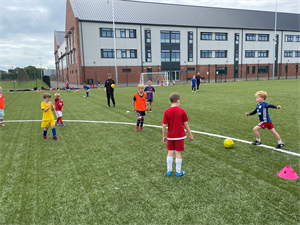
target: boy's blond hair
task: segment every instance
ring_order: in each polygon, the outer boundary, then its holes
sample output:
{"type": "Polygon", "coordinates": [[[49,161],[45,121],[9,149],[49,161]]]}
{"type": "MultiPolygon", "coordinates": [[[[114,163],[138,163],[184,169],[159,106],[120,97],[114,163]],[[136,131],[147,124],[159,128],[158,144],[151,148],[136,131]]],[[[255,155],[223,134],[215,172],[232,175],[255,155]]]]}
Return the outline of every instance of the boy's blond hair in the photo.
{"type": "Polygon", "coordinates": [[[43,96],[44,100],[46,98],[51,98],[51,95],[48,93],[44,93],[43,96]]]}
{"type": "Polygon", "coordinates": [[[153,84],[152,83],[149,79],[148,82],[147,83],[153,84]]]}
{"type": "Polygon", "coordinates": [[[258,96],[264,99],[265,101],[267,97],[267,92],[263,91],[259,91],[257,92],[256,92],[255,96],[258,97],[258,96]]]}
{"type": "Polygon", "coordinates": [[[57,99],[61,96],[60,95],[59,93],[55,93],[54,95],[56,100],[57,99]]]}
{"type": "Polygon", "coordinates": [[[176,103],[179,99],[180,101],[180,97],[179,94],[174,92],[175,93],[172,93],[169,98],[169,99],[171,103],[176,103]]]}
{"type": "Polygon", "coordinates": [[[142,84],[138,84],[138,88],[143,88],[144,90],[144,85],[142,84]]]}

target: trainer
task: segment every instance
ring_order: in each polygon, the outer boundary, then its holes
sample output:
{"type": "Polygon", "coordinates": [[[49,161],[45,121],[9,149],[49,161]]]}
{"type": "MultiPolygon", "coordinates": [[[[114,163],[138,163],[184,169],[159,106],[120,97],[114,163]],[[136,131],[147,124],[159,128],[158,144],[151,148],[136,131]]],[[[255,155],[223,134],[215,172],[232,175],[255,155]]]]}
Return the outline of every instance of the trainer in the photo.
{"type": "Polygon", "coordinates": [[[200,72],[198,72],[196,76],[197,87],[197,91],[199,91],[199,87],[202,80],[200,76],[200,72]]]}
{"type": "Polygon", "coordinates": [[[108,74],[108,79],[105,81],[104,92],[106,92],[107,100],[108,107],[110,107],[110,98],[111,98],[113,103],[113,107],[115,107],[114,90],[115,87],[111,87],[112,84],[115,84],[114,79],[113,81],[112,76],[109,72],[108,74]]]}

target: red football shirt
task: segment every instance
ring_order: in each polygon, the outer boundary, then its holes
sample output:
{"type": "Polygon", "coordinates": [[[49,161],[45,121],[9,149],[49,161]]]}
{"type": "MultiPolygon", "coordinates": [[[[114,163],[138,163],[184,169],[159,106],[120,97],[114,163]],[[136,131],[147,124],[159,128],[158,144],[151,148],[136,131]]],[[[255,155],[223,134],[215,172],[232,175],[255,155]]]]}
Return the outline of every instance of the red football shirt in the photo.
{"type": "Polygon", "coordinates": [[[162,123],[168,125],[168,132],[167,136],[168,140],[178,140],[186,138],[186,136],[184,128],[184,122],[187,122],[188,120],[187,114],[186,114],[185,110],[176,106],[177,107],[171,107],[166,110],[165,110],[162,123]]]}
{"type": "Polygon", "coordinates": [[[4,101],[5,97],[3,94],[0,94],[0,109],[4,109],[5,107],[4,101]]]}
{"type": "Polygon", "coordinates": [[[62,100],[56,99],[55,100],[55,110],[60,111],[62,110],[63,105],[64,105],[62,100]]]}

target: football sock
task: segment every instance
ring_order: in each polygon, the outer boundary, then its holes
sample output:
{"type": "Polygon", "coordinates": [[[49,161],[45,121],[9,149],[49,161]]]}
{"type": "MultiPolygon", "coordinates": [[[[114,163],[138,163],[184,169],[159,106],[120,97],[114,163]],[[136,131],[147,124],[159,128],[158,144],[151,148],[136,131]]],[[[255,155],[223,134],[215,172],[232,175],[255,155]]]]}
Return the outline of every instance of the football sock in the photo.
{"type": "Polygon", "coordinates": [[[173,157],[169,156],[167,156],[167,169],[168,171],[172,171],[172,167],[173,157]]]}
{"type": "Polygon", "coordinates": [[[142,121],[140,123],[140,127],[143,127],[144,119],[139,120],[142,121]]]}
{"type": "Polygon", "coordinates": [[[47,136],[47,130],[43,130],[43,136],[47,136]]]}
{"type": "Polygon", "coordinates": [[[56,123],[59,123],[60,119],[60,117],[58,117],[56,123]]]}
{"type": "Polygon", "coordinates": [[[54,127],[52,130],[53,137],[57,136],[56,135],[56,129],[54,127]]]}
{"type": "Polygon", "coordinates": [[[179,173],[181,172],[182,158],[180,159],[176,158],[175,162],[176,160],[176,172],[180,172],[179,173]]]}
{"type": "Polygon", "coordinates": [[[62,125],[63,124],[62,117],[60,117],[60,121],[62,125]]]}
{"type": "Polygon", "coordinates": [[[137,125],[135,126],[139,127],[140,122],[139,118],[137,121],[137,125]]]}
{"type": "Polygon", "coordinates": [[[279,143],[277,144],[283,144],[282,140],[281,140],[277,142],[279,143]]]}
{"type": "Polygon", "coordinates": [[[89,92],[86,92],[87,98],[89,96],[89,92]]]}
{"type": "Polygon", "coordinates": [[[261,142],[261,139],[255,139],[259,142],[261,142]]]}

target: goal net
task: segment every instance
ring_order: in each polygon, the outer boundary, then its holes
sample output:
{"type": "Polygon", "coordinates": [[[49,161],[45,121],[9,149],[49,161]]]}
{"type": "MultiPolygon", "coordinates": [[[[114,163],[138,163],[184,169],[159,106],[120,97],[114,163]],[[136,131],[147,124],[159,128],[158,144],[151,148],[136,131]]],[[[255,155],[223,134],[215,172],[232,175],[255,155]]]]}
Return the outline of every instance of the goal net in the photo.
{"type": "Polygon", "coordinates": [[[152,82],[152,86],[166,86],[170,85],[170,82],[167,70],[162,72],[153,72],[141,73],[140,78],[140,83],[144,85],[145,86],[147,86],[147,82],[150,81],[152,82]]]}

